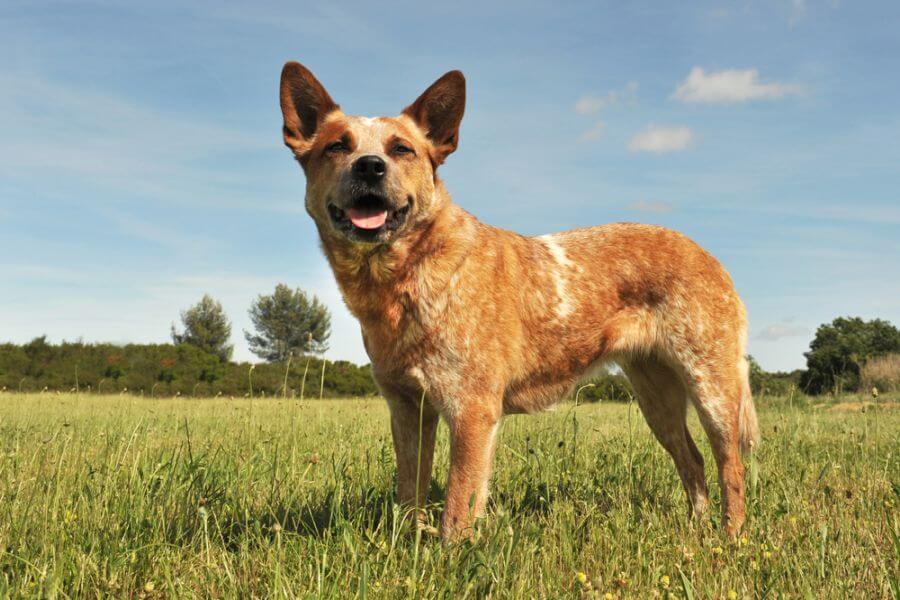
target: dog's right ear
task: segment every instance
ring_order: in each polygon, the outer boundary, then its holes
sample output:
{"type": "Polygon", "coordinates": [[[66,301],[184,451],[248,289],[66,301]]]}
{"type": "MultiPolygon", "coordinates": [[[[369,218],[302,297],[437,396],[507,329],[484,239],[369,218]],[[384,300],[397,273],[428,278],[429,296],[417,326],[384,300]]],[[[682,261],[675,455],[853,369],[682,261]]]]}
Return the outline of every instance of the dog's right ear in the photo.
{"type": "Polygon", "coordinates": [[[320,125],[327,115],[334,110],[339,110],[339,106],[332,99],[322,85],[308,69],[297,62],[290,61],[284,65],[281,76],[280,93],[280,100],[284,121],[283,131],[285,144],[292,149],[299,160],[309,149],[311,141],[320,125]]]}

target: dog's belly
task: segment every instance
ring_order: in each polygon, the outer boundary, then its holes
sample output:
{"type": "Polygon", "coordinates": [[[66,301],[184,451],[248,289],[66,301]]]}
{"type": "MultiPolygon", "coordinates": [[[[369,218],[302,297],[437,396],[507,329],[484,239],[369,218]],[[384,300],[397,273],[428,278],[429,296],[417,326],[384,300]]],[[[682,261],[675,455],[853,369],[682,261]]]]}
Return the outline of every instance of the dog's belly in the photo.
{"type": "Polygon", "coordinates": [[[504,413],[509,414],[540,412],[551,408],[569,395],[576,385],[597,373],[608,362],[615,359],[615,354],[604,351],[603,344],[597,341],[594,336],[560,335],[552,346],[546,346],[541,354],[528,353],[532,357],[525,370],[511,378],[504,391],[503,402],[504,413]],[[589,337],[590,339],[575,339],[579,337],[589,337]]]}
{"type": "Polygon", "coordinates": [[[515,382],[507,389],[503,399],[503,414],[529,414],[549,409],[562,400],[573,385],[570,381],[537,383],[515,382]]]}

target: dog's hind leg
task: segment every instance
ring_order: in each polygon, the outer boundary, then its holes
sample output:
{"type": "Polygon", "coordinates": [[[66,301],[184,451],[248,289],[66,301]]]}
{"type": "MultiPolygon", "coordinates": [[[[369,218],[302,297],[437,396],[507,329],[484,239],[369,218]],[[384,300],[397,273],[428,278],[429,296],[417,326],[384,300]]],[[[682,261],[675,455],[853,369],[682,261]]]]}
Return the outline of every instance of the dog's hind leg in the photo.
{"type": "Polygon", "coordinates": [[[723,524],[727,533],[733,536],[739,532],[745,519],[744,478],[744,469],[741,458],[741,414],[744,403],[752,400],[742,398],[745,393],[749,394],[744,375],[739,366],[729,365],[718,365],[722,368],[711,368],[689,371],[692,379],[690,394],[710,443],[717,464],[719,482],[722,496],[723,524]]]}
{"type": "Polygon", "coordinates": [[[654,357],[637,357],[621,365],[635,391],[640,408],[652,432],[672,458],[687,495],[689,515],[702,515],[708,506],[708,496],[703,459],[691,436],[686,422],[687,393],[678,373],[654,357]]]}

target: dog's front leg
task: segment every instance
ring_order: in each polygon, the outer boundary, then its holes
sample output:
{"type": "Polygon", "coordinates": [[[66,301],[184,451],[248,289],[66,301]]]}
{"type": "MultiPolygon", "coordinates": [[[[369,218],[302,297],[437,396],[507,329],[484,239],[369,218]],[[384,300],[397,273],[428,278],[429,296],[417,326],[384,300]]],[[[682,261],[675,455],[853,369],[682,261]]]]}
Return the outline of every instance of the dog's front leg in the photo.
{"type": "Polygon", "coordinates": [[[445,508],[442,523],[442,537],[446,542],[472,536],[475,518],[482,516],[487,499],[489,482],[499,426],[500,414],[491,407],[482,405],[466,406],[457,414],[448,419],[451,447],[451,462],[445,508]]]}
{"type": "Polygon", "coordinates": [[[426,500],[431,481],[435,438],[439,415],[423,397],[413,401],[406,397],[388,397],[388,403],[390,408],[392,436],[397,460],[397,503],[407,507],[415,507],[416,520],[423,520],[426,500]]]}

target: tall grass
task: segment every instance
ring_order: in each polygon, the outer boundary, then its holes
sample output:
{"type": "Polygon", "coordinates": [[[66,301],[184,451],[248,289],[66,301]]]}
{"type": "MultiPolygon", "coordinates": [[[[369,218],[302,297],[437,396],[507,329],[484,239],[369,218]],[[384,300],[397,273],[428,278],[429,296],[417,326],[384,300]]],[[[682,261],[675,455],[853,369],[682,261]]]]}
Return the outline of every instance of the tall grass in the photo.
{"type": "Polygon", "coordinates": [[[870,359],[860,369],[861,390],[868,391],[874,388],[880,391],[900,392],[900,354],[893,353],[870,359]]]}
{"type": "MultiPolygon", "coordinates": [[[[718,532],[718,515],[693,525],[685,520],[686,505],[671,461],[649,433],[635,405],[590,404],[560,410],[535,417],[509,417],[503,425],[489,514],[473,542],[445,548],[432,536],[417,534],[393,503],[394,462],[386,406],[379,400],[304,401],[285,399],[167,399],[0,394],[0,597],[76,596],[157,597],[443,597],[447,598],[667,597],[838,597],[883,598],[898,594],[900,413],[883,396],[877,411],[798,410],[770,401],[760,412],[765,444],[755,453],[757,480],[749,500],[746,536],[732,542],[718,532]]],[[[447,471],[448,444],[443,426],[439,434],[430,519],[436,525],[447,471]]],[[[709,466],[713,464],[702,434],[697,436],[709,466]]]]}

